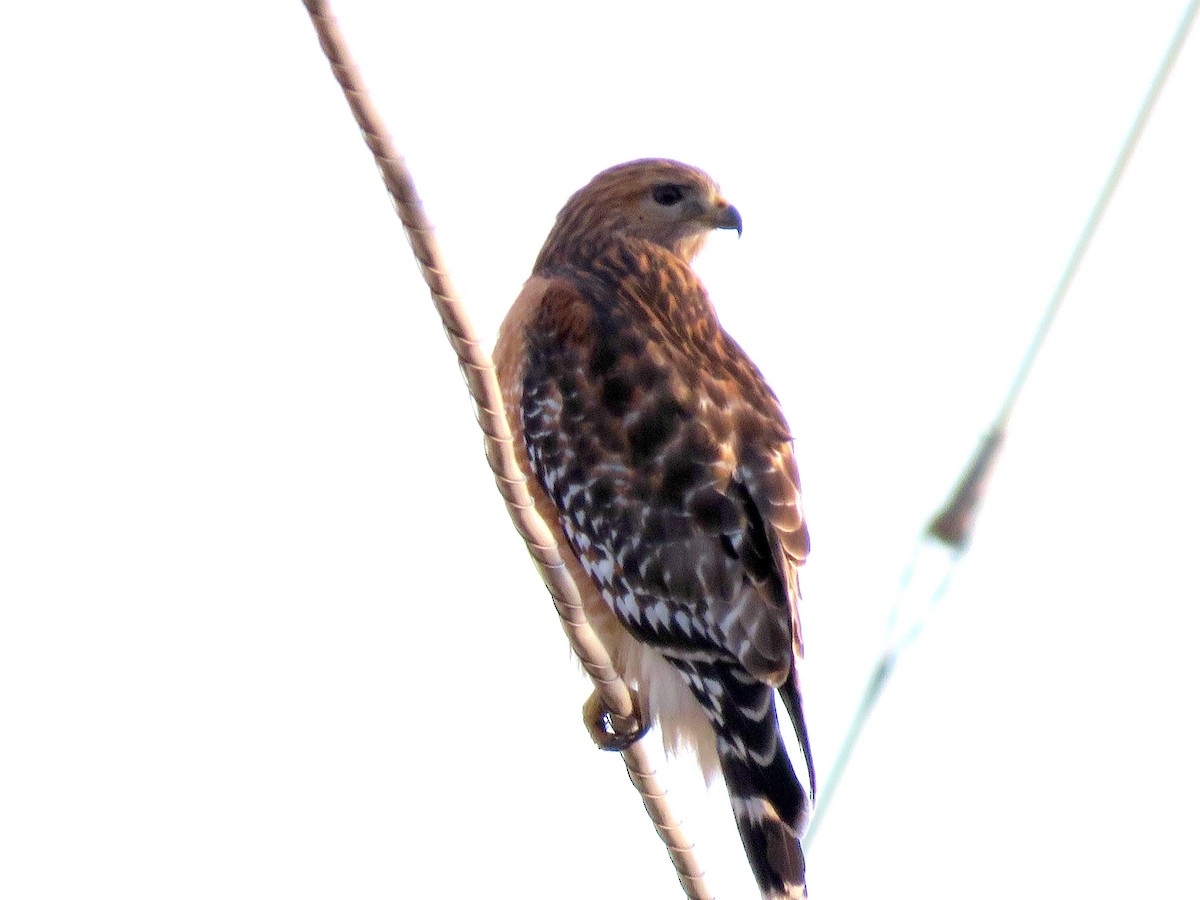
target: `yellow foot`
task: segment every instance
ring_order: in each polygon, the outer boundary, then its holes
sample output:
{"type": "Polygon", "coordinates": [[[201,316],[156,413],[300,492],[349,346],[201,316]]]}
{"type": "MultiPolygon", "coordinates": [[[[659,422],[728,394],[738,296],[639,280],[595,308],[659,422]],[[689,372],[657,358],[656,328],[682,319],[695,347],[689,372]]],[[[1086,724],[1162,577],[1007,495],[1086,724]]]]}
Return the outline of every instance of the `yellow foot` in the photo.
{"type": "Polygon", "coordinates": [[[593,692],[583,706],[582,712],[585,726],[598,748],[608,751],[624,751],[643,737],[649,728],[639,720],[637,711],[638,703],[636,694],[631,691],[635,711],[633,715],[619,720],[631,731],[618,730],[613,721],[618,719],[604,705],[598,692],[593,692]]]}

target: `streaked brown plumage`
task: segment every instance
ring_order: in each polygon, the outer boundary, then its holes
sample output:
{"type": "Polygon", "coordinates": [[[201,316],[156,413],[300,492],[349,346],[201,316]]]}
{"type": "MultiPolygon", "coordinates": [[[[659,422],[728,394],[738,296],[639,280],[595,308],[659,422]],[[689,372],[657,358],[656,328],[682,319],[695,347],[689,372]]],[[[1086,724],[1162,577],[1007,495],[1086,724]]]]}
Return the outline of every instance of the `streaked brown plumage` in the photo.
{"type": "Polygon", "coordinates": [[[803,861],[798,842],[810,803],[781,744],[773,697],[778,689],[791,716],[813,781],[796,666],[802,653],[796,574],[809,549],[789,431],[777,401],[757,369],[722,328],[690,262],[713,228],[741,229],[741,218],[705,173],[672,160],[638,160],[602,172],[566,203],[536,262],[531,276],[502,326],[495,356],[518,454],[539,511],[551,527],[583,596],[586,614],[624,677],[638,688],[643,718],[660,724],[668,749],[693,748],[708,778],[722,770],[747,855],[765,897],[804,897],[803,861]]]}

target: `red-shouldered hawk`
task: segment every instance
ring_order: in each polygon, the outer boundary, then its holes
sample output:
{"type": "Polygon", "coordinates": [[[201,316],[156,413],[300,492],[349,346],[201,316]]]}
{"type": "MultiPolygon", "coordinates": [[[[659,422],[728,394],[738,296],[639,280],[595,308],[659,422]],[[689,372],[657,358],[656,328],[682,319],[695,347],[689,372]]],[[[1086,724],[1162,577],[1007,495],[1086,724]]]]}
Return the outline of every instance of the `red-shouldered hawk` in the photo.
{"type": "Polygon", "coordinates": [[[640,160],[609,168],[572,196],[558,216],[523,290],[502,325],[495,358],[516,449],[539,511],[553,531],[583,597],[586,614],[623,677],[636,688],[642,720],[659,724],[668,750],[694,749],[708,779],[721,770],[748,859],[765,898],[806,897],[800,836],[807,821],[813,773],[796,665],[802,653],[796,574],[809,549],[790,431],[774,395],[752,362],[722,327],[690,263],[712,229],[741,229],[741,218],[705,173],[675,161],[640,160]],[[809,790],[802,786],[782,744],[773,698],[779,690],[805,756],[809,790]]]}

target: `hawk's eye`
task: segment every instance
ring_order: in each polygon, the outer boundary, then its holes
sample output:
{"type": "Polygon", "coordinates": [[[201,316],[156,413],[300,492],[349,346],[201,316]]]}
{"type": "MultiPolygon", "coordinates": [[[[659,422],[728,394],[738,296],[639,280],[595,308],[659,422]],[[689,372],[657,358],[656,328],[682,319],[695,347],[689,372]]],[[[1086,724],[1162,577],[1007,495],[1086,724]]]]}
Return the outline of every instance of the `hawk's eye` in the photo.
{"type": "Polygon", "coordinates": [[[655,186],[652,190],[652,196],[655,202],[663,206],[672,206],[682,201],[684,194],[683,188],[679,185],[675,184],[663,184],[655,186]]]}

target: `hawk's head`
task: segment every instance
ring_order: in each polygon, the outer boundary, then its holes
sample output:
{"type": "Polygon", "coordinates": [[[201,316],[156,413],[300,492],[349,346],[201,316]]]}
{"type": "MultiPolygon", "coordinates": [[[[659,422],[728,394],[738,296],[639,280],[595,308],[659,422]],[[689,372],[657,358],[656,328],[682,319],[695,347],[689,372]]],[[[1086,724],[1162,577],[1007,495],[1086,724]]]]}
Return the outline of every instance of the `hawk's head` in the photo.
{"type": "Polygon", "coordinates": [[[538,267],[575,245],[620,236],[643,239],[659,245],[690,262],[712,229],[736,229],[740,236],[742,224],[739,212],[723,198],[716,183],[699,169],[672,160],[644,159],[617,165],[600,173],[570,198],[560,213],[539,258],[538,267]]]}

